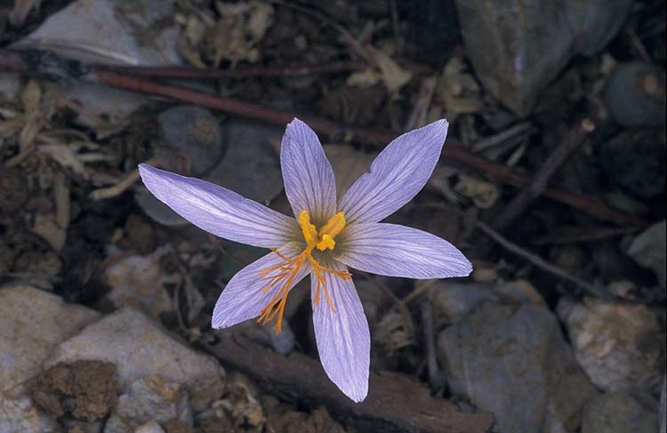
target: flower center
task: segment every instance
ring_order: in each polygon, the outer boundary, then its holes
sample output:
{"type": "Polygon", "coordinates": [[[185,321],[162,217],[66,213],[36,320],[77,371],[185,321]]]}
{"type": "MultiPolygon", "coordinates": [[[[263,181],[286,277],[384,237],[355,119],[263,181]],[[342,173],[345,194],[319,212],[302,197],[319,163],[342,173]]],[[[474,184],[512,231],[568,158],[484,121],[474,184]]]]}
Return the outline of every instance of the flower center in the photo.
{"type": "Polygon", "coordinates": [[[321,227],[319,231],[316,229],[315,225],[311,223],[308,211],[302,210],[299,214],[298,219],[305,240],[308,248],[312,249],[316,247],[319,251],[333,250],[336,244],[334,239],[342,230],[345,226],[345,218],[343,212],[339,212],[329,219],[325,225],[321,227]]]}
{"type": "Polygon", "coordinates": [[[324,292],[328,304],[332,311],[336,312],[326,286],[325,274],[329,273],[346,280],[351,279],[351,274],[344,270],[331,269],[323,266],[313,258],[312,254],[315,249],[321,251],[334,250],[336,244],[335,237],[345,228],[345,220],[344,213],[340,212],[331,217],[319,230],[311,222],[309,212],[303,209],[298,216],[298,221],[307,247],[298,256],[291,258],[286,257],[274,249],[271,250],[282,259],[282,263],[259,272],[263,276],[262,281],[271,281],[263,291],[266,293],[278,286],[275,294],[269,303],[261,311],[258,321],[265,325],[276,317],[275,329],[277,333],[281,332],[282,320],[288,294],[299,271],[307,260],[313,268],[313,276],[316,282],[316,287],[313,300],[315,305],[319,305],[320,291],[324,292]]]}

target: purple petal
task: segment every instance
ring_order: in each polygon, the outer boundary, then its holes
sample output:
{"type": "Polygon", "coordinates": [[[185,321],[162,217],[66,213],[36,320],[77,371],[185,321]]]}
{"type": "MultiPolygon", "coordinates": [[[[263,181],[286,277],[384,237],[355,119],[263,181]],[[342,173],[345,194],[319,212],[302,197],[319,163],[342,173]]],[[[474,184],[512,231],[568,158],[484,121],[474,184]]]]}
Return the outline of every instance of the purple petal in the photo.
{"type": "Polygon", "coordinates": [[[377,157],[372,164],[369,172],[361,176],[350,188],[340,200],[338,210],[343,211],[348,223],[370,223],[379,222],[409,202],[426,184],[436,165],[447,134],[448,124],[444,119],[402,135],[391,142],[377,157]]]}
{"type": "MultiPolygon", "coordinates": [[[[259,316],[264,308],[268,305],[275,295],[279,285],[264,293],[263,290],[272,282],[264,278],[268,275],[260,272],[283,263],[283,259],[276,254],[272,252],[250,264],[237,273],[227,284],[217,301],[213,311],[212,326],[215,329],[225,328],[259,316]]],[[[297,256],[303,249],[301,244],[297,242],[291,242],[277,250],[284,256],[289,258],[297,256]]],[[[290,289],[306,276],[311,270],[310,265],[306,262],[292,282],[290,289]]]]}
{"type": "MultiPolygon", "coordinates": [[[[360,300],[352,280],[346,280],[329,273],[325,273],[326,286],[336,312],[331,310],[324,293],[320,293],[318,306],[314,304],[316,284],[312,275],[311,277],[313,318],[315,335],[320,359],[326,373],[332,382],[347,396],[355,402],[360,402],[364,400],[368,391],[369,366],[370,362],[370,334],[367,320],[360,300]]],[[[344,270],[347,268],[340,263],[326,263],[330,268],[344,270]]]]}
{"type": "Polygon", "coordinates": [[[316,225],[322,224],[336,212],[336,195],[334,173],[315,132],[302,121],[295,119],[287,127],[281,143],[281,164],[285,187],[285,191],[295,216],[301,211],[307,209],[316,225]]]}
{"type": "Polygon", "coordinates": [[[299,230],[295,220],[227,189],[203,180],[186,177],[173,173],[157,169],[145,164],[139,164],[139,171],[144,184],[153,195],[195,226],[215,235],[230,240],[260,247],[277,248],[294,239],[299,230]]]}
{"type": "Polygon", "coordinates": [[[383,223],[357,224],[349,226],[340,237],[338,246],[343,252],[337,260],[353,268],[380,275],[420,279],[462,277],[469,275],[472,270],[472,265],[458,249],[448,242],[427,232],[399,225],[383,223]]]}

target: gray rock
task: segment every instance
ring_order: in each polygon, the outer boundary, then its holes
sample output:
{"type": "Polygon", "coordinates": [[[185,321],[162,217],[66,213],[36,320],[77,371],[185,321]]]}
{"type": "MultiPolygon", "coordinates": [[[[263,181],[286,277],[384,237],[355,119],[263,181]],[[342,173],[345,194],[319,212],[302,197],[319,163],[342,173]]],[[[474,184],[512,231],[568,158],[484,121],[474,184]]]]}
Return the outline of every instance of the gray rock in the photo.
{"type": "Polygon", "coordinates": [[[438,344],[438,354],[446,372],[451,392],[455,395],[464,396],[480,409],[495,413],[497,430],[503,432],[542,433],[552,433],[576,430],[579,424],[579,414],[585,403],[596,395],[596,391],[575,362],[570,349],[563,339],[558,322],[552,313],[542,305],[530,304],[515,306],[484,303],[461,321],[440,333],[438,344]]]}
{"type": "Polygon", "coordinates": [[[182,386],[156,375],[150,375],[137,380],[132,383],[127,393],[120,396],[117,407],[110,417],[105,426],[104,433],[122,433],[130,431],[151,422],[163,422],[173,419],[178,419],[192,425],[193,420],[192,411],[189,405],[187,392],[182,386]]]}
{"type": "Polygon", "coordinates": [[[152,374],[157,374],[168,380],[184,385],[191,396],[190,402],[193,409],[197,412],[206,408],[221,395],[224,389],[225,372],[215,359],[207,355],[200,354],[176,340],[166,331],[141,312],[130,308],[124,308],[89,326],[72,338],[61,343],[54,351],[46,367],[62,362],[81,360],[100,360],[114,363],[118,368],[118,378],[122,388],[127,388],[133,381],[152,374]]]}
{"type": "Polygon", "coordinates": [[[658,277],[659,283],[662,288],[666,288],[667,273],[666,264],[667,236],[666,221],[664,220],[650,227],[634,239],[626,253],[633,258],[639,264],[654,271],[658,277]]]}
{"type": "Polygon", "coordinates": [[[278,156],[271,146],[271,140],[280,141],[285,129],[261,123],[239,120],[231,120],[223,124],[223,139],[227,144],[227,150],[224,158],[221,162],[205,179],[230,189],[246,197],[261,203],[267,202],[275,198],[282,190],[283,186],[278,156]]]}
{"type": "MultiPolygon", "coordinates": [[[[76,0],[48,17],[37,29],[15,44],[15,48],[53,51],[63,57],[88,62],[128,65],[155,66],[181,64],[175,41],[179,39],[180,25],[175,22],[173,2],[154,0],[141,0],[130,2],[122,0],[76,0]]],[[[123,121],[139,107],[149,102],[148,98],[137,94],[88,83],[75,82],[49,83],[46,87],[78,101],[87,111],[106,118],[113,125],[123,121]]],[[[81,124],[93,127],[100,127],[84,115],[76,119],[81,124]]]]}
{"type": "Polygon", "coordinates": [[[191,224],[175,212],[165,204],[160,201],[147,191],[140,190],[135,193],[134,199],[141,208],[151,219],[160,224],[173,227],[185,226],[191,224]]]}
{"type": "MultiPolygon", "coordinates": [[[[158,125],[160,140],[157,146],[170,149],[174,154],[175,161],[168,161],[167,165],[162,168],[178,172],[181,168],[183,155],[187,158],[190,171],[187,175],[197,177],[201,177],[212,170],[219,163],[225,152],[226,147],[223,141],[218,119],[208,110],[197,106],[181,105],[163,111],[158,117],[158,125]]],[[[160,224],[171,226],[185,225],[189,223],[146,191],[139,191],[135,196],[137,202],[147,215],[160,224]]]]}
{"type": "Polygon", "coordinates": [[[659,311],[642,305],[615,303],[594,299],[585,299],[583,303],[576,302],[568,298],[561,298],[557,308],[558,317],[564,322],[578,362],[594,384],[605,391],[639,389],[658,394],[663,375],[665,359],[665,334],[664,319],[659,311]]]}
{"type": "Polygon", "coordinates": [[[218,119],[208,110],[199,106],[181,105],[165,110],[158,116],[159,132],[161,141],[160,145],[173,149],[188,156],[192,176],[200,176],[210,171],[218,164],[225,152],[225,145],[223,141],[218,119]]]}
{"type": "Polygon", "coordinates": [[[135,433],[165,433],[165,431],[157,422],[153,421],[150,421],[145,424],[138,427],[135,431],[135,433]]]}
{"type": "Polygon", "coordinates": [[[165,313],[173,310],[172,300],[164,286],[167,282],[180,283],[180,276],[167,276],[160,267],[160,259],[174,250],[170,246],[159,247],[153,254],[145,256],[136,255],[126,256],[118,260],[104,270],[104,280],[111,289],[106,296],[117,307],[134,307],[149,313],[152,317],[159,318],[160,313],[165,313]]]}
{"type": "Polygon", "coordinates": [[[82,421],[69,418],[66,417],[61,420],[62,424],[66,427],[68,433],[71,431],[79,433],[101,433],[102,431],[103,421],[91,422],[82,421]]]}
{"type": "Polygon", "coordinates": [[[459,321],[484,302],[518,305],[528,303],[544,304],[542,297],[529,283],[522,280],[501,284],[467,283],[457,283],[444,280],[431,283],[427,293],[427,297],[433,305],[438,325],[455,323],[459,321]]]}
{"type": "Polygon", "coordinates": [[[660,396],[659,411],[659,422],[660,426],[659,431],[661,433],[667,433],[667,373],[663,377],[662,388],[660,396]]]}
{"type": "Polygon", "coordinates": [[[0,432],[15,433],[52,433],[60,431],[57,423],[52,419],[40,412],[29,397],[22,397],[15,399],[7,399],[0,391],[0,432]]]}
{"type": "MultiPolygon", "coordinates": [[[[222,140],[226,148],[224,157],[203,179],[232,190],[250,199],[263,203],[267,203],[278,195],[282,190],[283,186],[278,156],[271,146],[271,140],[279,141],[285,129],[255,122],[236,120],[231,120],[223,124],[222,131],[222,140]]],[[[149,217],[161,224],[172,226],[183,226],[189,223],[147,192],[135,194],[135,199],[149,217]]]]}
{"type": "Polygon", "coordinates": [[[0,393],[15,396],[21,395],[24,390],[24,384],[39,373],[43,364],[56,344],[74,335],[82,328],[99,319],[99,313],[82,306],[66,304],[60,297],[28,286],[20,286],[0,288],[0,329],[4,330],[0,334],[0,393]]]}
{"type": "Polygon", "coordinates": [[[0,102],[15,102],[19,99],[22,87],[22,83],[20,75],[14,73],[0,72],[0,102]]]}
{"type": "Polygon", "coordinates": [[[659,126],[665,123],[665,72],[652,63],[640,61],[619,64],[610,76],[602,95],[604,103],[612,118],[620,124],[627,127],[653,126],[659,126]]]}
{"type": "Polygon", "coordinates": [[[638,215],[648,215],[647,204],[651,202],[651,198],[664,195],[665,187],[665,138],[658,129],[644,128],[625,129],[607,140],[600,146],[599,165],[611,185],[617,186],[618,190],[609,192],[605,197],[613,205],[619,206],[619,209],[628,210],[638,215]],[[619,196],[625,192],[625,197],[619,196]]]}
{"type": "Polygon", "coordinates": [[[136,2],[128,3],[122,0],[77,0],[50,16],[33,32],[16,44],[16,46],[54,51],[64,56],[79,60],[134,65],[153,65],[180,64],[180,58],[174,41],[178,39],[179,27],[173,18],[174,10],[172,3],[158,0],[140,0],[136,2]]]}
{"type": "Polygon", "coordinates": [[[650,394],[638,392],[616,391],[598,396],[587,405],[583,413],[582,426],[582,433],[655,433],[658,427],[657,410],[657,403],[650,394]]]}
{"type": "Polygon", "coordinates": [[[556,77],[573,56],[578,54],[591,55],[601,48],[612,38],[623,23],[632,5],[632,0],[600,0],[584,2],[577,0],[561,0],[557,1],[543,0],[456,0],[466,50],[478,75],[489,92],[520,116],[529,114],[540,93],[551,80],[556,77]]]}

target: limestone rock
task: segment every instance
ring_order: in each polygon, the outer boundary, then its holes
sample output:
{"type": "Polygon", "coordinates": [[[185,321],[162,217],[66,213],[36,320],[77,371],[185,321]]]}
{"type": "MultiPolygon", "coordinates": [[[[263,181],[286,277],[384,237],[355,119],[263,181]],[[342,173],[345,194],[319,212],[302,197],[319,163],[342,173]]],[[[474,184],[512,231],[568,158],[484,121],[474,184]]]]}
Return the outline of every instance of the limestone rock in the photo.
{"type": "Polygon", "coordinates": [[[667,374],[663,376],[662,388],[660,396],[659,411],[659,433],[667,433],[667,374]]]}
{"type": "Polygon", "coordinates": [[[192,425],[192,410],[189,405],[188,394],[182,386],[156,375],[150,375],[135,381],[131,384],[128,392],[120,396],[117,408],[109,419],[105,427],[104,433],[122,433],[133,430],[148,423],[156,423],[163,422],[173,419],[179,419],[192,425]]]}
{"type": "Polygon", "coordinates": [[[569,346],[565,342],[558,322],[552,313],[542,305],[528,304],[517,306],[485,303],[455,325],[449,327],[440,334],[438,344],[438,354],[446,372],[451,392],[456,395],[465,397],[481,410],[493,412],[496,419],[496,430],[504,432],[541,433],[553,433],[576,430],[579,424],[579,414],[585,403],[596,395],[596,391],[575,362],[569,346]]]}
{"type": "Polygon", "coordinates": [[[58,427],[55,421],[39,411],[33,403],[31,399],[27,397],[23,397],[16,399],[8,399],[0,392],[0,432],[43,433],[50,433],[59,432],[58,427]]]}
{"type": "Polygon", "coordinates": [[[666,264],[667,258],[666,252],[667,238],[667,225],[665,220],[664,220],[650,227],[635,238],[628,249],[628,253],[637,263],[654,271],[658,277],[659,284],[662,288],[666,288],[667,274],[666,264]]]}
{"type": "Polygon", "coordinates": [[[82,332],[59,345],[55,350],[47,366],[79,360],[100,360],[116,364],[121,388],[126,388],[136,380],[154,373],[173,382],[184,385],[189,393],[191,406],[197,412],[207,408],[211,402],[220,397],[224,389],[225,372],[214,358],[197,352],[174,339],[170,334],[144,314],[131,308],[124,308],[85,328],[82,332]]]}
{"type": "Polygon", "coordinates": [[[77,0],[51,15],[34,31],[16,44],[22,48],[26,47],[51,50],[67,57],[73,57],[79,60],[137,65],[154,65],[177,64],[181,62],[175,43],[179,33],[178,26],[173,19],[174,8],[170,3],[157,0],[141,0],[132,5],[120,0],[77,0]]]}
{"type": "Polygon", "coordinates": [[[663,377],[665,358],[665,334],[664,319],[658,311],[642,305],[615,303],[594,299],[585,299],[583,303],[576,302],[568,298],[562,298],[557,307],[558,315],[565,324],[574,349],[576,359],[594,384],[605,391],[635,389],[640,389],[657,394],[663,377]]]}
{"type": "Polygon", "coordinates": [[[429,283],[427,294],[429,301],[433,304],[438,324],[451,324],[459,321],[484,302],[518,305],[526,303],[544,304],[542,297],[530,284],[522,280],[500,284],[468,283],[460,283],[444,280],[429,283]]]}
{"type": "Polygon", "coordinates": [[[517,114],[522,116],[529,114],[540,93],[550,81],[556,77],[573,56],[578,54],[591,55],[604,46],[615,34],[624,22],[632,4],[632,0],[600,0],[583,2],[576,0],[456,0],[462,33],[468,55],[479,77],[487,90],[517,114]]]}
{"type": "Polygon", "coordinates": [[[66,304],[60,297],[28,286],[21,285],[12,287],[0,288],[0,330],[0,371],[1,382],[0,392],[16,396],[22,394],[25,382],[34,377],[41,371],[42,364],[48,357],[50,352],[57,343],[74,335],[82,328],[98,319],[99,313],[82,306],[66,304]]]}
{"type": "Polygon", "coordinates": [[[145,256],[135,255],[123,257],[104,270],[104,280],[111,288],[110,292],[105,296],[118,307],[134,307],[147,312],[152,316],[157,318],[162,313],[173,311],[173,303],[163,284],[171,282],[179,283],[178,278],[170,277],[164,274],[160,266],[160,259],[174,250],[170,247],[166,246],[157,249],[154,253],[145,256]]]}
{"type": "Polygon", "coordinates": [[[639,392],[616,391],[599,396],[590,402],[586,407],[583,414],[582,433],[655,433],[658,427],[657,409],[657,403],[650,394],[639,392]]]}

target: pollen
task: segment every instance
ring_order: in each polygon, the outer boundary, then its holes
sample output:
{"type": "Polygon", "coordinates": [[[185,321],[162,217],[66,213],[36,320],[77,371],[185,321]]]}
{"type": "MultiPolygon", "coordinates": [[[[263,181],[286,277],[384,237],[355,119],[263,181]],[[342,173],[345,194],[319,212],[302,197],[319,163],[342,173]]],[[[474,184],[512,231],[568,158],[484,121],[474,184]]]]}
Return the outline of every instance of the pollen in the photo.
{"type": "Polygon", "coordinates": [[[298,221],[307,247],[298,255],[289,259],[277,250],[271,250],[283,260],[280,264],[261,271],[262,281],[268,281],[267,286],[263,289],[264,294],[275,289],[275,293],[270,302],[261,310],[258,322],[265,324],[275,319],[275,327],[276,333],[280,333],[288,294],[301,268],[307,262],[312,266],[312,277],[315,282],[315,292],[313,296],[313,303],[318,306],[322,291],[329,307],[332,311],[336,311],[326,285],[326,273],[330,274],[345,280],[351,279],[351,274],[344,270],[331,269],[322,265],[314,259],[312,253],[315,248],[320,251],[332,250],[336,247],[335,237],[345,228],[345,220],[344,213],[340,212],[331,217],[319,230],[311,221],[309,212],[303,209],[298,216],[298,221]]]}

